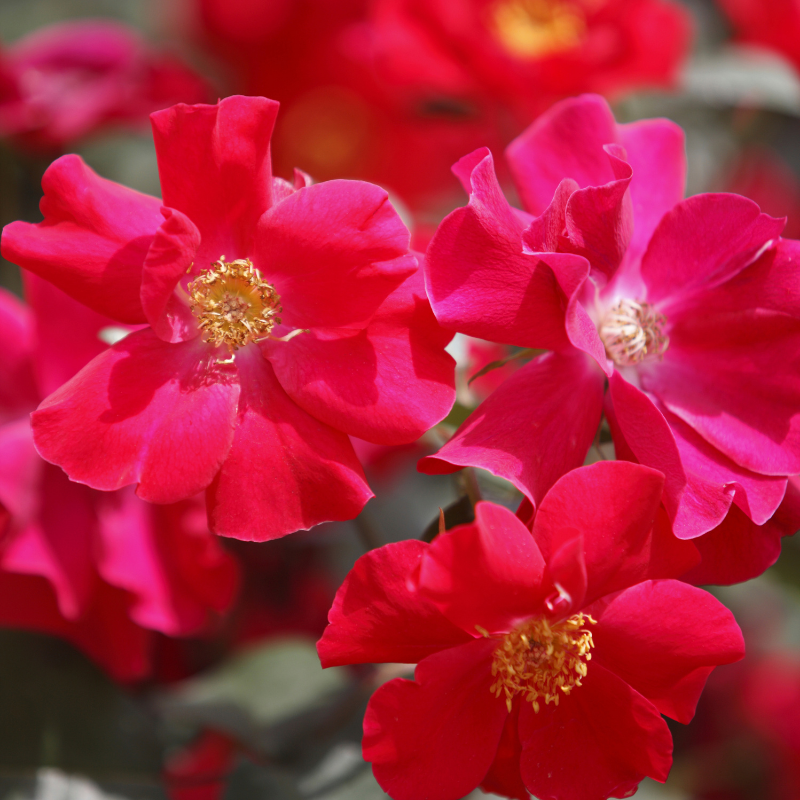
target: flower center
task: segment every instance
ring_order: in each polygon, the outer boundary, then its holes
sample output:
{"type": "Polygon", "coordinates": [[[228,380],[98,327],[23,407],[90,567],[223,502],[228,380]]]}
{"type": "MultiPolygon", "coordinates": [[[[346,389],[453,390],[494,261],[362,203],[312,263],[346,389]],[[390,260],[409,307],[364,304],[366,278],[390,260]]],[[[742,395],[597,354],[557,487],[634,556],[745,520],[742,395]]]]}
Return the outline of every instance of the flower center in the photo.
{"type": "Polygon", "coordinates": [[[225,344],[236,349],[268,336],[275,325],[282,322],[277,315],[281,312],[280,297],[272,286],[264,281],[259,271],[255,269],[249,259],[239,259],[228,263],[224,256],[190,283],[188,289],[191,300],[190,309],[197,319],[205,341],[218,346],[225,344]]]}
{"type": "Polygon", "coordinates": [[[561,691],[567,695],[575,687],[581,685],[581,679],[587,675],[587,663],[591,658],[590,649],[594,646],[591,632],[584,627],[586,622],[597,623],[590,615],[579,613],[552,625],[544,618],[530,620],[504,636],[493,657],[492,674],[497,680],[490,688],[497,698],[504,694],[507,707],[511,712],[513,698],[520,692],[525,692],[525,700],[532,702],[535,713],[540,711],[539,698],[544,698],[545,704],[553,703],[558,706],[561,691]]]}
{"type": "Polygon", "coordinates": [[[493,7],[492,22],[498,40],[512,55],[522,58],[536,58],[546,56],[576,47],[581,42],[586,30],[585,17],[580,9],[561,0],[501,0],[493,7]]]}
{"type": "Polygon", "coordinates": [[[648,303],[624,299],[617,302],[606,314],[599,326],[599,333],[608,357],[620,366],[628,366],[637,364],[650,356],[662,357],[669,345],[669,337],[662,331],[667,321],[665,316],[657,311],[648,303]]]}

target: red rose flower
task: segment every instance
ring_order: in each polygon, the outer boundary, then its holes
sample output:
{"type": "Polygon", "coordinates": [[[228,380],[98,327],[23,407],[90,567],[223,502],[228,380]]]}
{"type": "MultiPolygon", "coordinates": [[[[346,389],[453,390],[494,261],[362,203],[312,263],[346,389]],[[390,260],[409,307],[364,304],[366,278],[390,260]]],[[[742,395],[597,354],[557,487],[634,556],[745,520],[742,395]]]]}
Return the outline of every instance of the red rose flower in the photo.
{"type": "Polygon", "coordinates": [[[107,346],[96,335],[112,322],[83,307],[44,282],[30,275],[25,287],[32,306],[26,307],[10,294],[0,293],[0,387],[0,499],[10,515],[0,546],[0,625],[27,628],[62,636],[75,644],[118,679],[129,680],[145,676],[150,670],[155,631],[175,637],[200,633],[232,604],[238,583],[238,566],[207,529],[202,502],[196,498],[158,508],[140,501],[130,489],[104,494],[70,481],[61,470],[43,461],[34,449],[28,414],[41,396],[60,384],[107,346]]]}
{"type": "Polygon", "coordinates": [[[463,0],[433,0],[373,0],[369,10],[369,31],[378,74],[395,90],[420,98],[453,97],[469,102],[501,101],[525,123],[563,96],[593,90],[614,97],[641,86],[672,86],[689,46],[689,15],[678,5],[660,0],[463,0]]]}
{"type": "Polygon", "coordinates": [[[92,20],[56,24],[38,30],[17,42],[0,54],[0,136],[13,136],[30,148],[57,150],[111,122],[140,123],[153,111],[181,102],[202,102],[209,98],[211,91],[206,81],[176,59],[152,51],[134,29],[116,22],[92,20]]]}
{"type": "Polygon", "coordinates": [[[446,217],[426,252],[426,279],[434,311],[444,326],[499,343],[551,350],[528,363],[486,400],[437,455],[420,463],[425,472],[449,472],[471,463],[509,479],[536,504],[560,475],[583,462],[605,407],[619,456],[657,468],[666,475],[664,503],[678,538],[691,539],[717,528],[731,511],[756,542],[755,526],[764,526],[759,559],[743,556],[736,574],[727,571],[720,581],[741,580],[759,573],[777,559],[781,533],[794,533],[768,524],[786,493],[787,477],[800,471],[800,284],[795,266],[800,244],[779,237],[784,223],[760,213],[755,203],[732,194],[705,194],[682,200],[685,166],[682,130],[664,119],[617,125],[605,101],[587,95],[555,106],[509,147],[508,158],[526,212],[510,208],[497,183],[490,154],[484,150],[464,158],[453,168],[470,190],[470,204],[446,217]]]}
{"type": "Polygon", "coordinates": [[[741,659],[744,642],[730,612],[708,593],[664,576],[687,565],[663,552],[655,521],[664,477],[648,468],[623,462],[605,462],[568,473],[552,488],[537,510],[532,535],[509,510],[489,503],[478,503],[475,522],[440,535],[431,545],[412,540],[386,546],[361,557],[339,591],[318,649],[323,666],[370,662],[418,663],[414,681],[395,679],[377,689],[365,716],[363,749],[379,783],[395,800],[456,800],[476,788],[526,800],[528,791],[545,800],[593,800],[631,794],[645,775],[664,782],[671,764],[671,736],[661,713],[685,723],[691,719],[704,684],[713,667],[741,659]]]}
{"type": "Polygon", "coordinates": [[[371,495],[347,434],[381,444],[410,443],[447,414],[454,397],[452,360],[443,350],[450,336],[440,329],[430,311],[415,257],[408,252],[409,234],[380,187],[338,180],[313,186],[300,174],[293,185],[271,176],[269,143],[278,103],[262,98],[231,97],[214,106],[180,106],[152,115],[165,204],[97,177],[74,155],[57,160],[44,176],[43,224],[13,223],[3,231],[2,252],[6,258],[46,278],[87,305],[124,323],[151,323],[102,353],[42,404],[32,419],[38,451],[77,481],[108,491],[138,482],[137,495],[154,503],[174,502],[206,489],[212,530],[241,538],[267,540],[329,520],[352,519],[371,495]]]}

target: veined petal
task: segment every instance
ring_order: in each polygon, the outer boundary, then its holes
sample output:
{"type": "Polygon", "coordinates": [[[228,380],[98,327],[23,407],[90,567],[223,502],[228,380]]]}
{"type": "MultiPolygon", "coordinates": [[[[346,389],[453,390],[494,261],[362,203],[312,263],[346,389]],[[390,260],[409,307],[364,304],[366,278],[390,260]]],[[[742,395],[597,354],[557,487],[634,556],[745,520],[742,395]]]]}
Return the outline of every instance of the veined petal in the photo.
{"type": "Polygon", "coordinates": [[[641,263],[641,272],[647,292],[647,302],[660,304],[659,308],[669,316],[669,307],[693,292],[714,287],[733,277],[753,261],[761,248],[768,242],[779,237],[785,222],[761,213],[757,205],[749,199],[733,194],[698,194],[681,202],[663,216],[653,234],[641,263]]]}
{"type": "Polygon", "coordinates": [[[605,100],[597,95],[582,95],[556,104],[507,147],[506,154],[512,176],[525,209],[535,215],[541,214],[548,205],[562,179],[571,178],[582,188],[607,184],[617,178],[603,146],[617,141],[616,125],[612,111],[605,100]]]}
{"type": "Polygon", "coordinates": [[[704,315],[681,315],[670,330],[670,345],[662,362],[649,365],[641,371],[642,386],[716,448],[743,468],[766,475],[783,476],[800,473],[800,319],[780,312],[758,309],[717,314],[710,308],[704,315]]]}

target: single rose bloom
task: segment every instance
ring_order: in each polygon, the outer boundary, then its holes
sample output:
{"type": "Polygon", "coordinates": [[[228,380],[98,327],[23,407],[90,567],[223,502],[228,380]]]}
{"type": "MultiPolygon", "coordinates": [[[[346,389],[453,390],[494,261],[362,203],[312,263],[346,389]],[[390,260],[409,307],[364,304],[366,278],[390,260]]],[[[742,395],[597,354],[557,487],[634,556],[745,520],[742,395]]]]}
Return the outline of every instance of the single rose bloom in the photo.
{"type": "Polygon", "coordinates": [[[208,633],[232,604],[238,587],[238,565],[208,530],[201,498],[191,498],[172,505],[154,506],[139,500],[130,488],[104,494],[70,481],[60,469],[41,459],[34,447],[29,416],[41,397],[60,385],[107,346],[97,336],[113,322],[77,303],[35,276],[27,276],[26,293],[31,304],[27,306],[8,293],[0,292],[0,469],[0,501],[9,515],[0,544],[0,625],[49,633],[68,639],[118,680],[134,680],[150,674],[156,634],[179,637],[208,633]]]}
{"type": "Polygon", "coordinates": [[[613,98],[640,87],[673,87],[691,41],[689,13],[675,3],[658,0],[510,0],[372,0],[368,10],[368,23],[373,57],[379,76],[396,92],[421,100],[446,97],[479,104],[490,98],[503,104],[523,125],[564,96],[593,90],[613,98]]]}
{"type": "Polygon", "coordinates": [[[103,20],[85,20],[59,23],[39,29],[0,51],[0,136],[10,136],[28,148],[47,151],[62,150],[71,143],[113,123],[138,124],[145,123],[149,113],[180,102],[204,102],[213,93],[204,79],[175,57],[158,52],[148,45],[136,30],[120,23],[103,20]]]}
{"type": "Polygon", "coordinates": [[[664,782],[671,766],[672,740],[662,713],[687,724],[707,678],[715,666],[736,661],[743,656],[743,639],[731,613],[708,593],[667,576],[686,567],[685,553],[673,553],[656,524],[664,476],[654,470],[625,462],[606,462],[572,471],[555,484],[537,509],[532,533],[507,509],[484,501],[476,506],[476,521],[439,535],[431,544],[411,540],[385,546],[361,557],[339,590],[318,649],[323,666],[379,662],[417,663],[414,680],[395,679],[381,686],[372,697],[365,716],[363,750],[382,788],[396,800],[457,800],[475,789],[526,800],[529,792],[544,800],[595,800],[632,794],[645,775],[664,782]]]}
{"type": "Polygon", "coordinates": [[[2,256],[50,281],[91,308],[126,324],[150,324],[109,348],[43,402],[32,418],[36,446],[44,458],[62,467],[71,479],[105,491],[136,483],[138,496],[153,503],[173,503],[205,490],[211,529],[218,533],[254,540],[272,539],[322,522],[354,518],[372,495],[347,434],[387,446],[411,442],[446,415],[454,400],[453,362],[443,349],[452,336],[438,327],[426,298],[416,257],[408,251],[409,234],[381,188],[361,182],[335,181],[314,185],[300,173],[293,184],[271,176],[270,137],[279,104],[264,98],[230,97],[213,106],[180,106],[152,115],[164,203],[98,177],[75,155],[56,160],[43,177],[42,224],[13,223],[3,230],[2,256]]]}
{"type": "MultiPolygon", "coordinates": [[[[603,98],[588,95],[558,104],[509,147],[507,155],[525,211],[510,207],[495,178],[491,154],[484,150],[466,157],[453,168],[470,192],[470,203],[443,220],[426,253],[426,281],[435,315],[445,327],[504,344],[548,350],[508,378],[470,417],[438,454],[421,462],[421,470],[438,474],[474,464],[510,480],[536,505],[559,476],[583,463],[604,412],[609,422],[618,456],[656,468],[665,474],[664,504],[678,538],[693,539],[717,528],[731,511],[753,530],[769,522],[785,497],[788,477],[800,471],[800,282],[796,266],[800,243],[779,237],[785,221],[770,218],[748,199],[730,194],[703,194],[684,200],[685,159],[682,129],[665,119],[618,125],[603,98]]],[[[757,561],[742,553],[741,569],[757,575],[778,557],[781,531],[771,528],[757,561]]]]}

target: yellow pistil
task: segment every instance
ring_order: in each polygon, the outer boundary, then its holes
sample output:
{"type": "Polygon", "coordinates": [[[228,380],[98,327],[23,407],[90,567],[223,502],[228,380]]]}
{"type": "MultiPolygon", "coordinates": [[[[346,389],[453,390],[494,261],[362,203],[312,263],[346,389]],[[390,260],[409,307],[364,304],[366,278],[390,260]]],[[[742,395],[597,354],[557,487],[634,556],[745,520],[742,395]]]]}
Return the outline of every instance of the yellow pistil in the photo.
{"type": "Polygon", "coordinates": [[[190,283],[188,289],[191,301],[190,309],[197,318],[206,342],[219,346],[225,344],[235,350],[257,340],[268,337],[273,327],[281,322],[278,316],[281,312],[280,297],[272,286],[264,280],[260,273],[248,259],[238,259],[228,263],[223,256],[190,283]]]}
{"type": "Polygon", "coordinates": [[[498,699],[503,694],[510,713],[514,697],[519,693],[524,693],[524,699],[531,702],[536,713],[540,710],[539,700],[543,697],[545,704],[559,704],[560,693],[567,694],[587,675],[587,663],[591,658],[590,649],[594,646],[591,632],[584,627],[588,623],[597,624],[591,616],[581,612],[553,625],[543,618],[531,619],[504,636],[493,657],[492,675],[497,679],[490,689],[498,699]]]}
{"type": "Polygon", "coordinates": [[[513,56],[526,59],[541,58],[577,47],[585,36],[586,22],[583,10],[574,3],[561,0],[501,0],[493,6],[491,23],[499,41],[513,56]]]}
{"type": "Polygon", "coordinates": [[[669,345],[669,338],[663,331],[667,321],[665,316],[656,310],[648,303],[624,299],[617,302],[606,314],[599,327],[599,333],[608,357],[620,366],[631,366],[639,363],[649,356],[662,357],[669,345]]]}

